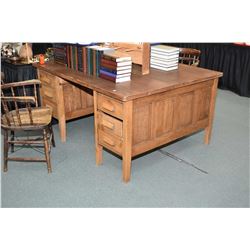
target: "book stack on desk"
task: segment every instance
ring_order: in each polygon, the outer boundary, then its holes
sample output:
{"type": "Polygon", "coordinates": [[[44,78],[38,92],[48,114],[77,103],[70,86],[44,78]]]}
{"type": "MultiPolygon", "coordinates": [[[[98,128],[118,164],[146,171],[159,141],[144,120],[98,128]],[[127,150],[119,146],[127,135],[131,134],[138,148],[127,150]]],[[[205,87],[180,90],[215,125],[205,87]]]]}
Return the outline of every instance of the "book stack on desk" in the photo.
{"type": "Polygon", "coordinates": [[[179,48],[174,47],[165,45],[154,45],[156,46],[151,46],[151,50],[150,65],[151,68],[154,68],[166,71],[170,71],[173,70],[178,69],[179,53],[179,48]]]}
{"type": "Polygon", "coordinates": [[[115,51],[105,51],[102,56],[101,58],[100,71],[100,77],[104,79],[112,81],[116,83],[124,82],[129,81],[131,80],[132,62],[131,57],[126,55],[121,52],[115,51]]]}

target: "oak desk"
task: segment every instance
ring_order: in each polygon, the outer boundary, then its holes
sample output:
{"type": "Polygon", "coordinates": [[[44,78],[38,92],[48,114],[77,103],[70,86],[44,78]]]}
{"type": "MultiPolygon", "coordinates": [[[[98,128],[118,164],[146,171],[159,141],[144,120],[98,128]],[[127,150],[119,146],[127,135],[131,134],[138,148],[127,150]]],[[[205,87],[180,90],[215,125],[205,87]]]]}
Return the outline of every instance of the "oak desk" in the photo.
{"type": "MultiPolygon", "coordinates": [[[[80,111],[75,111],[75,116],[85,114],[86,108],[91,113],[91,100],[88,108],[86,104],[86,95],[90,96],[88,89],[93,90],[94,104],[95,129],[96,161],[97,165],[102,164],[102,151],[104,147],[121,156],[122,158],[123,180],[126,182],[130,180],[131,168],[131,159],[135,156],[202,129],[206,130],[204,141],[208,145],[211,135],[218,79],[223,73],[185,65],[180,65],[178,70],[167,72],[151,69],[150,74],[142,76],[136,75],[132,75],[132,80],[126,83],[116,84],[103,79],[85,75],[81,72],[77,72],[57,64],[49,63],[44,65],[34,65],[38,70],[39,76],[42,82],[42,88],[48,88],[55,85],[59,88],[66,84],[82,89],[82,94],[77,93],[78,101],[73,106],[78,107],[80,111]],[[84,103],[83,107],[80,103],[84,103]]],[[[64,126],[60,126],[60,130],[65,130],[65,119],[64,126]]],[[[45,95],[45,104],[48,104],[47,100],[45,95]]],[[[75,95],[76,89],[71,94],[75,95]]],[[[63,99],[63,95],[57,98],[63,99]]],[[[74,98],[70,99],[75,102],[74,98]]]]}

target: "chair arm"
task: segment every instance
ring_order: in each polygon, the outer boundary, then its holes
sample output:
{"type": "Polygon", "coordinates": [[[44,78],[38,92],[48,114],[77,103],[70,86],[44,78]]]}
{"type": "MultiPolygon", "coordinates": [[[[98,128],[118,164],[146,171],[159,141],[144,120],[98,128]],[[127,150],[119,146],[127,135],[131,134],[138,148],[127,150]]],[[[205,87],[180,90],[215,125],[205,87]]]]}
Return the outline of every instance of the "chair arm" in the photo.
{"type": "Polygon", "coordinates": [[[1,84],[1,89],[7,89],[13,87],[27,86],[32,85],[40,85],[41,83],[41,81],[37,79],[33,79],[31,80],[16,82],[9,83],[3,84],[1,84]]]}
{"type": "Polygon", "coordinates": [[[22,96],[18,97],[20,96],[15,97],[9,96],[5,96],[7,97],[1,97],[2,101],[15,102],[33,103],[36,103],[36,98],[32,96],[22,96]]]}

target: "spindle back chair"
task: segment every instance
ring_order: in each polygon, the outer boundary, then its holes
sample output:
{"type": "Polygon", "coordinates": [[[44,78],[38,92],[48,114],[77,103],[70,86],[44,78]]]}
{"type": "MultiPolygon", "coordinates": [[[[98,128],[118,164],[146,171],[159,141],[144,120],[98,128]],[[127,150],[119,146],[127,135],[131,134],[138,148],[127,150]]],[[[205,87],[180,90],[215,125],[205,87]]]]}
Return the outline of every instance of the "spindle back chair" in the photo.
{"type": "Polygon", "coordinates": [[[196,49],[190,48],[180,48],[179,59],[179,63],[187,64],[193,66],[198,66],[200,61],[200,57],[201,51],[196,49]]]}
{"type": "Polygon", "coordinates": [[[8,161],[25,161],[46,162],[49,174],[52,170],[50,157],[51,143],[54,147],[55,144],[51,122],[52,118],[52,110],[47,107],[39,107],[38,97],[40,82],[38,79],[4,84],[1,84],[1,102],[2,108],[1,121],[1,125],[4,135],[4,163],[3,168],[4,172],[8,172],[8,161]],[[26,146],[29,145],[33,147],[40,146],[44,147],[45,158],[25,157],[8,157],[9,145],[11,146],[11,151],[14,152],[14,145],[22,145],[26,146]],[[23,131],[27,132],[32,131],[38,131],[41,135],[41,137],[31,137],[30,135],[25,139],[20,139],[15,136],[15,131],[23,131]],[[11,134],[11,138],[9,137],[9,133],[11,134]],[[21,92],[23,95],[19,96],[21,92]]]}

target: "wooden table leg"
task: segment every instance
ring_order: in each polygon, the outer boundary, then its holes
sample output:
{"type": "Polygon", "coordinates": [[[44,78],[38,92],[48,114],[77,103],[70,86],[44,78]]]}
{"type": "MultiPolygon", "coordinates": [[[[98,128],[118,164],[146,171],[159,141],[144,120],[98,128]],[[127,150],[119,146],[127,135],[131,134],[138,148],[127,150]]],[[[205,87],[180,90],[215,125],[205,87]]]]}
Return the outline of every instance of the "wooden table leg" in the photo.
{"type": "Polygon", "coordinates": [[[132,106],[132,101],[128,101],[123,104],[123,108],[124,112],[123,117],[124,115],[123,122],[123,141],[122,164],[123,180],[124,182],[128,182],[130,179],[131,173],[131,169],[132,149],[132,106]]]}
{"type": "Polygon", "coordinates": [[[66,121],[64,116],[60,117],[59,118],[59,127],[61,142],[66,142],[66,121]]]}
{"type": "Polygon", "coordinates": [[[57,92],[56,90],[57,99],[56,97],[57,105],[57,111],[59,123],[60,137],[62,142],[66,142],[66,125],[65,110],[64,99],[63,90],[63,86],[61,85],[60,84],[59,80],[57,80],[56,85],[55,84],[57,92]]]}
{"type": "Polygon", "coordinates": [[[205,129],[204,142],[205,144],[209,144],[211,137],[213,121],[215,108],[216,95],[217,91],[218,79],[219,78],[215,79],[212,87],[211,94],[210,104],[209,111],[209,120],[208,125],[205,129]]]}
{"type": "Polygon", "coordinates": [[[103,148],[98,142],[98,118],[99,120],[97,109],[97,95],[96,91],[93,92],[94,98],[94,115],[95,131],[95,145],[96,161],[96,165],[101,165],[103,161],[103,148]]]}

